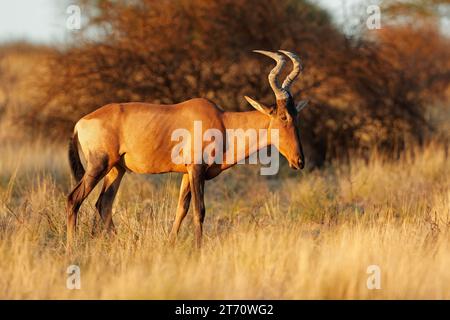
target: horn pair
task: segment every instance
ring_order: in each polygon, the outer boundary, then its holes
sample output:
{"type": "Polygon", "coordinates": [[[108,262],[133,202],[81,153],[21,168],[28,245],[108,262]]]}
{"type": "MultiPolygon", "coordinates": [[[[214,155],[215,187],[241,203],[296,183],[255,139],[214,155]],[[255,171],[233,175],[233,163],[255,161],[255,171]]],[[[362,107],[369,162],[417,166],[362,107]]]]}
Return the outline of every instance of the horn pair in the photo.
{"type": "Polygon", "coordinates": [[[300,59],[297,55],[293,53],[288,51],[280,50],[279,51],[288,57],[292,61],[293,65],[293,69],[280,86],[278,81],[278,77],[286,62],[285,57],[281,54],[277,52],[273,52],[260,50],[254,50],[253,52],[259,53],[268,56],[276,61],[276,65],[271,71],[268,76],[269,83],[275,95],[277,100],[287,99],[291,95],[290,88],[295,80],[298,76],[302,70],[300,59]]]}

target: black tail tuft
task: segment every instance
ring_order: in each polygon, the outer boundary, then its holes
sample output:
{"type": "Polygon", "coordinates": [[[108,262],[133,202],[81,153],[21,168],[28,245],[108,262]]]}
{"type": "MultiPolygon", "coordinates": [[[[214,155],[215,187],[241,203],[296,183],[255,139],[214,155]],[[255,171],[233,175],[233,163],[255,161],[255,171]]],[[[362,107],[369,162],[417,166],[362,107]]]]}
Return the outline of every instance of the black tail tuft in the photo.
{"type": "Polygon", "coordinates": [[[84,175],[85,171],[81,162],[78,149],[78,136],[76,132],[69,143],[68,156],[70,165],[72,173],[77,182],[77,183],[81,180],[84,175]]]}

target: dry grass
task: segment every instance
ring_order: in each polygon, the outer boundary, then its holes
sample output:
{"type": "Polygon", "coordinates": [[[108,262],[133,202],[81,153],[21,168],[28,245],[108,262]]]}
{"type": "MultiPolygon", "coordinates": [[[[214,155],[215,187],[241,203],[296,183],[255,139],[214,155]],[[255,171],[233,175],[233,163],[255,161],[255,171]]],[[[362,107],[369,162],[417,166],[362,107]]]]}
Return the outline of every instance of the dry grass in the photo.
{"type": "Polygon", "coordinates": [[[90,233],[97,190],[82,207],[79,240],[73,255],[65,255],[65,196],[71,184],[64,148],[39,142],[17,146],[2,144],[0,162],[0,297],[14,299],[59,298],[136,298],[140,299],[201,298],[343,299],[450,298],[450,161],[442,148],[431,145],[422,150],[418,149],[397,162],[384,161],[382,157],[374,155],[368,163],[356,159],[349,167],[337,164],[326,169],[294,175],[284,171],[285,179],[260,177],[255,167],[245,166],[236,167],[207,185],[207,211],[204,247],[200,253],[195,250],[190,216],[184,223],[178,244],[173,248],[167,247],[166,238],[175,210],[179,178],[175,175],[145,177],[128,175],[123,183],[115,206],[114,217],[118,230],[117,238],[91,237],[90,233]],[[81,267],[81,290],[66,290],[66,269],[72,263],[81,267]],[[373,263],[381,267],[381,290],[367,290],[367,267],[373,263]]]}

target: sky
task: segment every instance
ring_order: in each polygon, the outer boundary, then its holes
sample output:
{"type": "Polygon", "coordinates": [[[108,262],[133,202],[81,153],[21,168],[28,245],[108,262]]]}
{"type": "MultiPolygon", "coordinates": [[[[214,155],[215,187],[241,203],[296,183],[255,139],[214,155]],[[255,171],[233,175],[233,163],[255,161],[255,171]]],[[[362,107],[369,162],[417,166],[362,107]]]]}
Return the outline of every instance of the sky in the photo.
{"type": "Polygon", "coordinates": [[[41,43],[49,43],[63,40],[65,34],[64,13],[64,8],[61,8],[62,1],[58,2],[54,0],[0,0],[0,41],[19,40],[28,40],[41,43]]]}
{"type": "MultiPolygon", "coordinates": [[[[0,42],[19,40],[25,40],[34,42],[47,44],[64,41],[68,36],[69,31],[66,27],[66,20],[68,16],[66,9],[70,5],[70,1],[53,0],[0,0],[0,42]]],[[[344,3],[349,6],[362,0],[314,0],[331,12],[338,22],[342,19],[343,15],[342,4],[344,3]]]]}

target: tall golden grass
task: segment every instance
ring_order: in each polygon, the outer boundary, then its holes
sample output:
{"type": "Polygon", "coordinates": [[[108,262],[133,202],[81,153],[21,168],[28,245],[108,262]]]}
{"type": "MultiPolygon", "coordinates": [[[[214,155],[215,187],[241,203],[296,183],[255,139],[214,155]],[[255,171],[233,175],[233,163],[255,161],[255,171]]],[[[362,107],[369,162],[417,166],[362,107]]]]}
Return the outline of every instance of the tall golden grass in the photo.
{"type": "Polygon", "coordinates": [[[91,236],[92,219],[96,214],[94,205],[98,189],[82,207],[77,246],[70,255],[65,252],[65,197],[72,183],[63,147],[38,141],[21,145],[3,144],[0,149],[0,298],[25,299],[49,298],[90,299],[95,298],[180,299],[247,299],[385,299],[450,298],[450,161],[443,148],[432,144],[424,148],[414,148],[398,161],[389,161],[376,154],[368,161],[354,159],[349,165],[335,164],[321,170],[286,175],[285,179],[260,177],[255,166],[239,166],[221,175],[216,181],[208,182],[206,188],[206,214],[204,246],[199,253],[194,247],[191,213],[187,217],[175,248],[168,246],[166,240],[176,207],[179,177],[174,175],[144,177],[127,175],[116,200],[113,216],[119,231],[116,237],[91,236]],[[381,290],[369,290],[366,286],[368,265],[379,265],[381,272],[381,290]],[[67,267],[74,264],[81,269],[81,290],[66,289],[67,267]]]}

